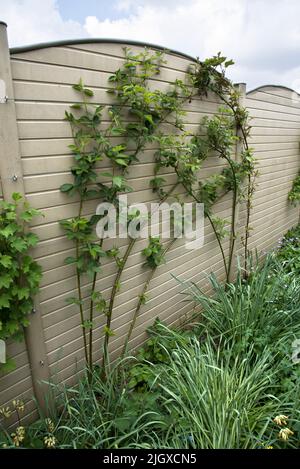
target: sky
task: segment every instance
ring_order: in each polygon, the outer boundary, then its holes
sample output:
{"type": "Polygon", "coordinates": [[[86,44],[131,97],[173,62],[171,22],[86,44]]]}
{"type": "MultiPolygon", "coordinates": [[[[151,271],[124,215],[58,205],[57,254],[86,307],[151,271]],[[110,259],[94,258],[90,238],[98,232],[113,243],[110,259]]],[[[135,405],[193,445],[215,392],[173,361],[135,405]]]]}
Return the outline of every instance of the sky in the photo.
{"type": "Polygon", "coordinates": [[[276,84],[288,86],[300,92],[300,0],[294,0],[64,0],[0,0],[0,20],[7,22],[10,47],[43,42],[77,38],[113,38],[130,39],[157,44],[183,52],[202,59],[213,55],[220,51],[226,56],[236,61],[229,74],[234,82],[246,82],[248,91],[259,85],[276,84]]]}

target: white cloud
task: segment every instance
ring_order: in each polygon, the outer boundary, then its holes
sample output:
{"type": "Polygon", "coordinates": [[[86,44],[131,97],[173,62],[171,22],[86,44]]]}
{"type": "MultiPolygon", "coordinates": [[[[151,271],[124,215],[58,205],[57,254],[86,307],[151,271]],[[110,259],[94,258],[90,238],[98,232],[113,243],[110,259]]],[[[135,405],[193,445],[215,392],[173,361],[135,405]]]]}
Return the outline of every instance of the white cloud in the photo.
{"type": "Polygon", "coordinates": [[[130,0],[119,0],[118,9],[126,11],[127,16],[121,19],[100,21],[95,17],[87,17],[84,26],[88,34],[92,36],[125,38],[156,43],[202,58],[214,54],[220,50],[229,57],[235,58],[236,65],[231,72],[233,80],[244,81],[253,86],[267,82],[282,83],[290,86],[298,77],[298,66],[300,54],[300,0],[190,0],[186,1],[130,0]]]}
{"type": "Polygon", "coordinates": [[[128,12],[138,8],[138,7],[142,7],[148,5],[153,5],[157,6],[162,7],[162,6],[170,8],[174,7],[175,4],[178,3],[184,4],[186,7],[188,3],[193,3],[194,0],[183,0],[179,1],[173,0],[117,0],[115,7],[116,10],[121,11],[128,12]]]}
{"type": "Polygon", "coordinates": [[[33,43],[57,40],[68,38],[76,38],[84,36],[86,33],[80,24],[71,20],[65,22],[60,15],[57,5],[56,0],[0,0],[0,19],[8,24],[8,35],[10,46],[30,44],[33,43]]]}
{"type": "Polygon", "coordinates": [[[112,0],[110,5],[121,13],[121,18],[101,20],[97,17],[88,15],[88,0],[86,4],[86,18],[82,18],[82,24],[74,21],[64,21],[59,12],[56,0],[0,0],[0,14],[2,19],[7,21],[9,25],[8,32],[11,45],[21,45],[30,43],[79,37],[104,37],[130,39],[158,44],[184,52],[193,56],[198,56],[202,59],[221,50],[227,56],[234,59],[236,63],[231,72],[232,78],[236,81],[245,81],[251,87],[267,83],[276,83],[291,86],[299,82],[300,74],[300,0],[142,0],[112,0]]]}

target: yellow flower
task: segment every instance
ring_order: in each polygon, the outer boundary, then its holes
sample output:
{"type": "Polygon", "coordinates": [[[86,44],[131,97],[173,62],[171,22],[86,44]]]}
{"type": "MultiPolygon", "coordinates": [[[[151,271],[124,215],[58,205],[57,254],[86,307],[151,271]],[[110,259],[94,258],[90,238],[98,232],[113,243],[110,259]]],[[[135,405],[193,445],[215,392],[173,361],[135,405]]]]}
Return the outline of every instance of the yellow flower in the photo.
{"type": "Polygon", "coordinates": [[[56,443],[56,440],[54,436],[48,436],[44,438],[44,442],[47,448],[54,448],[56,443]]]}
{"type": "Polygon", "coordinates": [[[13,442],[15,447],[19,447],[20,445],[20,443],[16,435],[14,434],[15,433],[11,434],[13,442]]]}
{"type": "Polygon", "coordinates": [[[0,408],[0,415],[1,415],[6,418],[9,418],[10,417],[12,412],[11,411],[10,407],[8,406],[6,407],[4,407],[0,408]]]}
{"type": "Polygon", "coordinates": [[[19,400],[13,400],[12,404],[14,409],[20,412],[23,412],[25,409],[25,405],[23,401],[19,400]]]}
{"type": "Polygon", "coordinates": [[[46,424],[49,432],[52,433],[54,432],[55,428],[54,424],[50,418],[46,418],[45,421],[46,424]]]}
{"type": "Polygon", "coordinates": [[[287,424],[288,417],[284,415],[279,415],[275,417],[273,421],[275,421],[273,422],[280,426],[286,426],[287,424]]]}
{"type": "Polygon", "coordinates": [[[20,426],[16,428],[16,432],[11,434],[12,439],[15,446],[18,447],[20,446],[20,442],[21,443],[24,441],[25,437],[25,428],[22,426],[20,426]]]}
{"type": "Polygon", "coordinates": [[[19,426],[18,428],[17,426],[16,432],[19,437],[20,438],[24,439],[25,437],[25,428],[23,426],[19,426]]]}
{"type": "Polygon", "coordinates": [[[273,449],[273,446],[269,445],[270,446],[265,446],[265,449],[269,449],[267,450],[272,449],[273,449]]]}
{"type": "Polygon", "coordinates": [[[285,429],[281,429],[279,433],[279,438],[285,441],[289,439],[289,437],[293,435],[295,433],[288,428],[283,428],[285,429]]]}

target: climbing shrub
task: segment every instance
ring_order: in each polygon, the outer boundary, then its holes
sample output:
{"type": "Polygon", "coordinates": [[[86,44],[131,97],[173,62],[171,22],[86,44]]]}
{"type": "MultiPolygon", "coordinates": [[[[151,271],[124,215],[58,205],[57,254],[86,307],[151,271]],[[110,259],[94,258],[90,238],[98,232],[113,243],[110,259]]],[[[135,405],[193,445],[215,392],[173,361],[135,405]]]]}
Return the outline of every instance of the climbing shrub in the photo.
{"type": "MultiPolygon", "coordinates": [[[[72,87],[79,95],[79,99],[66,114],[66,120],[70,123],[74,142],[70,147],[74,156],[74,164],[71,169],[73,183],[64,184],[61,188],[62,192],[79,197],[79,214],[71,220],[61,221],[67,235],[75,244],[75,256],[66,259],[66,263],[75,265],[78,295],[68,300],[79,307],[86,362],[91,371],[93,363],[93,335],[95,311],[103,314],[105,319],[104,334],[103,366],[104,370],[108,361],[109,339],[115,332],[111,329],[115,299],[122,286],[122,274],[137,239],[129,238],[129,242],[121,256],[119,248],[105,249],[104,235],[97,239],[94,232],[96,223],[103,217],[97,214],[90,217],[84,215],[85,202],[91,198],[115,205],[117,219],[120,219],[121,209],[119,205],[118,196],[132,190],[127,181],[130,166],[137,161],[148,144],[155,144],[158,148],[155,157],[155,170],[149,185],[162,203],[171,196],[179,184],[185,189],[185,194],[175,197],[180,204],[187,194],[197,202],[205,204],[205,214],[211,225],[222,255],[227,283],[230,279],[237,237],[236,228],[236,206],[244,197],[247,202],[247,225],[245,229],[245,269],[247,271],[248,239],[251,199],[254,189],[255,161],[247,140],[250,128],[246,110],[241,106],[238,93],[225,74],[226,68],[233,63],[220,55],[195,64],[186,75],[186,81],[176,79],[165,91],[150,85],[149,80],[158,76],[162,65],[166,63],[162,52],[145,50],[137,55],[125,48],[125,62],[109,79],[107,92],[113,96],[113,104],[106,106],[100,106],[90,101],[94,93],[81,81],[72,87]],[[224,102],[217,115],[204,118],[199,124],[199,130],[194,134],[186,130],[183,120],[185,103],[189,103],[197,96],[202,96],[210,92],[215,94],[224,102]],[[105,300],[98,288],[98,275],[102,269],[102,260],[108,257],[116,262],[116,273],[109,298],[105,300]],[[200,171],[205,160],[215,154],[224,161],[223,170],[203,181],[200,171]],[[213,213],[213,205],[230,192],[232,197],[232,212],[231,221],[221,219],[213,213]],[[172,168],[178,180],[166,191],[166,179],[160,173],[163,168],[172,168]],[[90,276],[91,288],[88,298],[83,295],[82,284],[84,275],[90,276]],[[229,256],[227,260],[222,241],[228,235],[230,239],[229,256]],[[104,159],[112,169],[102,173],[97,164],[104,159]],[[238,142],[242,145],[239,158],[234,157],[238,142]],[[90,304],[86,308],[86,298],[90,304]]],[[[167,252],[177,239],[172,239],[164,250],[158,239],[151,238],[143,253],[146,258],[145,268],[149,268],[149,274],[138,300],[130,325],[124,348],[125,352],[141,308],[147,301],[147,290],[156,270],[165,258],[167,252]]],[[[138,213],[130,215],[128,222],[135,218],[141,230],[144,224],[138,213]]]]}
{"type": "MultiPolygon", "coordinates": [[[[226,75],[227,69],[235,63],[218,53],[216,56],[207,59],[202,62],[199,61],[191,66],[190,75],[193,86],[197,89],[200,96],[207,95],[212,93],[219,97],[225,106],[220,108],[221,113],[226,113],[230,120],[229,127],[235,128],[235,133],[240,149],[238,157],[241,163],[242,173],[246,182],[240,188],[241,192],[240,197],[245,202],[246,208],[246,221],[244,227],[244,234],[240,237],[244,248],[244,268],[245,276],[249,275],[249,263],[250,253],[248,248],[250,232],[251,232],[250,217],[258,172],[256,168],[256,162],[253,150],[249,145],[248,141],[251,129],[249,115],[247,110],[240,101],[240,93],[226,75]]],[[[231,261],[236,239],[234,231],[234,224],[232,219],[230,251],[227,269],[227,281],[230,277],[231,261]]],[[[235,190],[232,197],[236,197],[235,190]]],[[[237,180],[237,174],[233,177],[237,180]]],[[[232,169],[232,175],[235,173],[232,169]]]]}
{"type": "Polygon", "coordinates": [[[288,196],[288,200],[295,206],[297,206],[299,204],[300,200],[300,171],[299,173],[293,182],[292,188],[289,193],[288,196]]]}
{"type": "MultiPolygon", "coordinates": [[[[63,220],[61,224],[65,230],[68,238],[75,242],[75,256],[66,259],[66,263],[75,265],[78,295],[68,299],[69,303],[76,304],[79,308],[86,362],[91,370],[93,362],[93,334],[95,309],[106,317],[103,365],[108,361],[108,346],[110,338],[114,333],[111,326],[115,297],[121,287],[120,279],[127,260],[137,240],[131,238],[122,258],[117,251],[105,250],[103,246],[104,236],[100,240],[95,237],[94,229],[101,216],[95,215],[91,217],[83,216],[84,202],[92,198],[115,205],[118,219],[120,214],[118,195],[132,190],[127,181],[128,170],[133,162],[137,162],[140,154],[150,142],[156,141],[158,128],[171,114],[175,128],[182,128],[182,101],[189,99],[190,90],[182,81],[176,80],[166,92],[150,89],[149,80],[159,74],[164,55],[159,51],[152,53],[146,50],[136,56],[129,50],[125,48],[125,64],[109,78],[110,88],[106,91],[114,97],[114,104],[105,107],[89,102],[94,93],[81,81],[72,87],[79,93],[79,101],[71,106],[72,110],[66,112],[65,119],[70,123],[74,142],[70,147],[74,155],[74,164],[71,168],[74,182],[61,185],[61,191],[71,196],[77,195],[80,201],[78,215],[71,220],[63,220]],[[109,257],[116,262],[117,270],[109,300],[106,302],[97,287],[97,277],[101,269],[101,258],[109,257]],[[88,313],[85,308],[82,290],[82,275],[90,275],[91,285],[88,313]],[[113,169],[108,172],[101,172],[96,164],[105,159],[113,169]],[[103,125],[103,112],[109,119],[109,126],[103,125]],[[118,137],[122,142],[115,145],[111,137],[118,137]]],[[[138,216],[130,214],[129,221],[138,216]]],[[[164,201],[170,194],[165,193],[164,201]]],[[[171,188],[170,193],[175,189],[171,188]]]]}
{"type": "MultiPolygon", "coordinates": [[[[38,238],[34,233],[28,232],[27,228],[29,223],[35,216],[40,215],[38,211],[30,207],[27,202],[23,202],[21,194],[15,193],[12,196],[12,202],[1,201],[0,204],[0,339],[5,340],[10,339],[19,340],[23,338],[23,329],[29,325],[29,316],[32,312],[33,308],[33,297],[37,293],[41,277],[41,268],[33,259],[29,252],[31,248],[37,244],[38,238]]],[[[0,365],[1,369],[8,369],[12,363],[8,361],[7,365],[0,365]]]]}

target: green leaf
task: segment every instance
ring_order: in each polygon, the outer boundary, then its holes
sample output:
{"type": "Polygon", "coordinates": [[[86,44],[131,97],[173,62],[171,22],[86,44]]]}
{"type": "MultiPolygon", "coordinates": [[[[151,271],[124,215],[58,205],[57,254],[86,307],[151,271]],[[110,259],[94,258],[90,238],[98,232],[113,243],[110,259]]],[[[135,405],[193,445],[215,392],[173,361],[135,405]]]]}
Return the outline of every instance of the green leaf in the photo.
{"type": "Polygon", "coordinates": [[[3,288],[4,288],[8,289],[11,284],[12,282],[13,284],[13,279],[8,273],[1,276],[0,277],[0,289],[3,288]]]}
{"type": "Polygon", "coordinates": [[[27,275],[27,281],[31,289],[36,289],[34,288],[38,287],[40,281],[42,277],[42,275],[40,267],[36,264],[39,270],[37,271],[32,271],[31,269],[27,275]]]}
{"type": "Polygon", "coordinates": [[[128,417],[119,417],[114,420],[114,424],[118,430],[122,433],[129,432],[132,425],[132,419],[128,417]]]}
{"type": "Polygon", "coordinates": [[[75,118],[72,113],[67,113],[69,112],[65,111],[65,120],[69,121],[70,122],[74,122],[75,120],[75,118]]]}
{"type": "Polygon", "coordinates": [[[128,166],[128,163],[123,159],[118,158],[114,161],[119,165],[124,166],[128,166]]]}
{"type": "Polygon", "coordinates": [[[90,248],[89,251],[92,257],[95,258],[98,256],[100,256],[102,257],[106,255],[106,253],[102,248],[101,246],[97,244],[93,244],[90,248]]]}
{"type": "Polygon", "coordinates": [[[144,305],[145,305],[147,301],[147,297],[148,298],[146,294],[143,294],[139,296],[141,304],[144,305]]]}
{"type": "Polygon", "coordinates": [[[44,449],[45,447],[44,441],[42,439],[38,438],[31,438],[30,441],[30,447],[36,449],[44,449]]]}
{"type": "Polygon", "coordinates": [[[9,294],[5,293],[0,295],[0,308],[8,308],[10,305],[11,296],[9,294]]]}
{"type": "Polygon", "coordinates": [[[102,217],[103,219],[103,215],[94,215],[90,218],[90,222],[89,220],[91,226],[95,225],[102,217]]]}
{"type": "Polygon", "coordinates": [[[85,89],[83,91],[85,95],[89,97],[93,97],[94,95],[93,91],[87,88],[83,88],[85,89]]]}
{"type": "Polygon", "coordinates": [[[12,263],[12,257],[7,255],[4,255],[0,254],[0,263],[3,267],[7,268],[11,267],[12,263]]]}
{"type": "Polygon", "coordinates": [[[115,332],[107,326],[106,325],[103,329],[104,333],[109,336],[114,336],[115,334],[115,332]]]}
{"type": "Polygon", "coordinates": [[[93,329],[94,324],[93,323],[92,321],[86,320],[81,324],[81,327],[87,330],[89,330],[93,329]]]}
{"type": "Polygon", "coordinates": [[[142,251],[143,253],[146,257],[147,257],[151,256],[152,252],[152,249],[148,248],[146,248],[142,251]]]}
{"type": "Polygon", "coordinates": [[[30,291],[28,287],[19,287],[15,286],[12,290],[13,294],[18,297],[19,300],[26,299],[28,299],[30,296],[30,291]]]}
{"type": "Polygon", "coordinates": [[[60,188],[60,191],[64,193],[70,192],[74,187],[74,186],[75,185],[71,184],[65,183],[67,184],[63,184],[60,188]]]}
{"type": "Polygon", "coordinates": [[[16,238],[12,240],[11,245],[16,251],[20,252],[24,252],[27,248],[27,244],[25,240],[21,238],[16,238]]]}
{"type": "Polygon", "coordinates": [[[147,121],[151,124],[154,125],[154,123],[153,118],[151,114],[147,115],[144,116],[144,117],[146,121],[147,121]]]}
{"type": "Polygon", "coordinates": [[[15,234],[15,233],[18,229],[17,225],[16,225],[11,224],[0,230],[0,235],[7,239],[10,237],[15,234]]]}
{"type": "Polygon", "coordinates": [[[70,297],[66,299],[66,303],[69,304],[74,304],[78,305],[82,304],[82,300],[81,302],[78,298],[74,297],[70,297]]]}
{"type": "Polygon", "coordinates": [[[117,187],[120,188],[122,187],[123,183],[123,178],[120,176],[114,176],[112,179],[112,184],[117,187]]]}
{"type": "Polygon", "coordinates": [[[107,251],[106,252],[107,256],[111,258],[114,258],[118,256],[119,252],[119,248],[115,247],[113,247],[113,248],[107,251]]]}
{"type": "Polygon", "coordinates": [[[83,89],[83,83],[81,78],[78,84],[75,84],[71,87],[75,90],[81,92],[83,89]]]}
{"type": "Polygon", "coordinates": [[[38,243],[39,239],[37,235],[33,233],[28,233],[26,236],[27,246],[29,247],[33,247],[38,243]]]}
{"type": "Polygon", "coordinates": [[[64,264],[70,265],[68,264],[73,264],[77,262],[77,259],[74,257],[67,257],[64,262],[66,263],[64,264]]]}
{"type": "Polygon", "coordinates": [[[95,304],[95,307],[98,312],[102,312],[105,311],[106,305],[106,301],[103,299],[98,300],[95,304]]]}
{"type": "Polygon", "coordinates": [[[15,211],[10,211],[12,212],[6,212],[6,220],[11,221],[15,221],[17,219],[17,215],[15,211]]]}
{"type": "Polygon", "coordinates": [[[34,216],[38,216],[41,215],[40,211],[33,209],[30,209],[26,210],[20,214],[20,219],[28,223],[29,222],[33,219],[34,216]]]}
{"type": "Polygon", "coordinates": [[[14,192],[12,195],[12,199],[17,202],[21,200],[22,199],[22,195],[20,193],[14,192]]]}
{"type": "Polygon", "coordinates": [[[99,192],[96,190],[89,190],[85,192],[85,198],[87,199],[91,198],[95,198],[99,196],[99,192]]]}
{"type": "Polygon", "coordinates": [[[122,135],[127,131],[124,128],[120,127],[113,127],[111,130],[111,135],[116,136],[122,135]]]}

